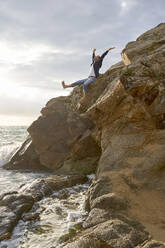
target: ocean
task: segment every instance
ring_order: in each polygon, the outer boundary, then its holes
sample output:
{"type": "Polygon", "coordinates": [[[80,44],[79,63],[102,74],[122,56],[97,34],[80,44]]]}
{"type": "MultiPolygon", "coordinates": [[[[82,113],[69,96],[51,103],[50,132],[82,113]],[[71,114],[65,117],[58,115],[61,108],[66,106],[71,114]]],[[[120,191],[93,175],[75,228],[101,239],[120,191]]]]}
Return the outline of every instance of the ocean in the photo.
{"type": "Polygon", "coordinates": [[[27,128],[26,126],[0,126],[0,192],[7,192],[11,190],[17,190],[21,184],[33,181],[35,178],[44,177],[48,175],[45,173],[40,173],[13,171],[6,170],[2,168],[3,165],[8,162],[13,155],[19,148],[28,135],[27,128]]]}
{"type": "Polygon", "coordinates": [[[23,126],[18,127],[16,126],[9,127],[1,126],[0,127],[0,165],[2,165],[7,162],[10,157],[12,154],[12,152],[14,152],[26,138],[28,135],[27,131],[27,127],[23,126]]]}
{"type": "MultiPolygon", "coordinates": [[[[67,200],[62,200],[58,199],[58,195],[61,192],[54,192],[52,196],[46,197],[34,205],[34,211],[39,212],[39,220],[33,221],[28,221],[20,220],[16,227],[15,227],[11,238],[0,242],[0,248],[4,247],[11,248],[49,248],[60,247],[63,245],[59,243],[59,238],[68,233],[73,228],[76,223],[80,223],[86,215],[84,208],[85,196],[87,190],[89,186],[89,182],[88,183],[81,185],[77,185],[71,188],[64,189],[68,196],[67,200]],[[58,213],[60,209],[60,214],[58,213]]],[[[36,172],[13,170],[7,170],[3,169],[2,165],[8,162],[12,156],[19,148],[28,135],[26,126],[4,127],[0,126],[0,194],[11,191],[18,191],[20,186],[23,184],[30,184],[39,178],[49,177],[53,174],[45,172],[36,172]]],[[[92,179],[94,175],[89,176],[89,181],[92,179]]]]}

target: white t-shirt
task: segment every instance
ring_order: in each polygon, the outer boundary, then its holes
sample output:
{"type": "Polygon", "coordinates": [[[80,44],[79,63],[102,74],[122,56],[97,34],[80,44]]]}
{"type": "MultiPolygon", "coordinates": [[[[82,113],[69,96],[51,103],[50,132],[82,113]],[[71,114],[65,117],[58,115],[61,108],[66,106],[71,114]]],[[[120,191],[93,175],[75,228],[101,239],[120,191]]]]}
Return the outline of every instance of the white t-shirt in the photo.
{"type": "Polygon", "coordinates": [[[94,70],[93,63],[90,69],[89,76],[87,77],[92,77],[90,76],[95,77],[96,77],[94,70]]]}

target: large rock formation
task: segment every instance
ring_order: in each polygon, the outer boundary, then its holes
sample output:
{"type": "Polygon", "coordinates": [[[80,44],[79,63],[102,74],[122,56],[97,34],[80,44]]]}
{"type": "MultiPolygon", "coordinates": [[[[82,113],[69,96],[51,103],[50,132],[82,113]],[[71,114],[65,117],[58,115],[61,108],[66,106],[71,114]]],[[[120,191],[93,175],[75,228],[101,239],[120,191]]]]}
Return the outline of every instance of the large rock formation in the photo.
{"type": "Polygon", "coordinates": [[[96,179],[88,190],[86,205],[89,215],[83,225],[83,231],[74,237],[65,247],[69,248],[96,247],[126,248],[135,247],[140,248],[165,247],[164,233],[165,229],[165,213],[164,209],[165,203],[165,70],[165,22],[140,36],[136,41],[128,43],[122,53],[123,61],[113,66],[93,84],[89,88],[87,99],[83,107],[78,112],[76,105],[82,93],[82,87],[76,87],[68,97],[62,97],[50,100],[42,112],[42,116],[28,128],[35,151],[41,164],[53,170],[57,173],[90,173],[97,166],[96,179]]]}
{"type": "Polygon", "coordinates": [[[6,168],[14,169],[23,168],[40,169],[47,168],[59,174],[63,173],[64,174],[82,174],[79,163],[83,169],[83,174],[89,174],[95,171],[98,159],[100,156],[100,148],[92,136],[92,129],[94,128],[94,124],[88,118],[81,116],[72,109],[71,104],[71,97],[59,97],[51,100],[46,104],[46,107],[41,110],[42,115],[35,121],[32,124],[28,129],[30,136],[11,160],[5,167],[6,168]]]}

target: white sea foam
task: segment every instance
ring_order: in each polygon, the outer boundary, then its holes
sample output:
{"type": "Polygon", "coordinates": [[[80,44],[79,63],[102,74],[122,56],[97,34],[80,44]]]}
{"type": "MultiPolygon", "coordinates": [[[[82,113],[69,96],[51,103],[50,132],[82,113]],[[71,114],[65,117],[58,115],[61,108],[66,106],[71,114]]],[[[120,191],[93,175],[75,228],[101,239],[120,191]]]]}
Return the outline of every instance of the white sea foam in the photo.
{"type": "Polygon", "coordinates": [[[16,144],[9,145],[5,145],[1,147],[0,148],[0,166],[1,166],[8,162],[10,159],[18,149],[19,149],[20,145],[19,143],[14,143],[16,144]]]}
{"type": "Polygon", "coordinates": [[[9,160],[14,154],[17,151],[21,144],[25,139],[27,135],[27,132],[25,127],[0,127],[0,166],[1,166],[9,161],[9,160]]]}
{"type": "Polygon", "coordinates": [[[3,169],[3,165],[7,163],[19,148],[21,145],[25,140],[27,136],[27,132],[25,127],[0,127],[0,192],[7,192],[11,190],[16,190],[20,187],[19,186],[25,183],[31,183],[37,178],[45,177],[46,175],[47,174],[28,172],[28,173],[21,171],[17,171],[7,170],[3,169]]]}

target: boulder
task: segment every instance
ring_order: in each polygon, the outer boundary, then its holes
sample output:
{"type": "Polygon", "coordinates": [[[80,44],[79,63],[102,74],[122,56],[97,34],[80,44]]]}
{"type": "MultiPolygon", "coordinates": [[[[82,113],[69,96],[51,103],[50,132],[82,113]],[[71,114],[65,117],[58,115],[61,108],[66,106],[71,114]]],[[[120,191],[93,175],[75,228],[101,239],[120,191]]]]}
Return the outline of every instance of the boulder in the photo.
{"type": "Polygon", "coordinates": [[[80,156],[79,160],[81,160],[81,157],[95,157],[99,155],[97,153],[99,149],[97,144],[95,144],[91,136],[88,133],[84,138],[84,133],[88,131],[89,133],[93,126],[92,122],[86,118],[80,116],[72,110],[67,110],[66,103],[64,99],[62,102],[61,98],[54,100],[56,101],[52,101],[47,104],[46,109],[42,110],[43,116],[39,117],[28,129],[28,131],[31,135],[35,150],[39,157],[41,164],[55,171],[61,167],[65,161],[73,157],[74,157],[74,149],[75,151],[75,156],[80,156]],[[83,155],[84,145],[84,141],[88,153],[86,155],[83,155]],[[50,109],[50,111],[47,110],[50,109]]]}
{"type": "Polygon", "coordinates": [[[85,117],[78,114],[71,108],[70,97],[60,97],[51,99],[41,111],[42,115],[35,121],[32,124],[28,129],[30,135],[20,148],[14,155],[8,164],[4,165],[4,168],[11,169],[25,169],[46,170],[51,170],[57,173],[68,174],[87,174],[95,172],[97,166],[97,162],[100,156],[101,151],[99,146],[92,135],[92,129],[95,127],[92,121],[85,117]],[[62,166],[61,170],[58,169],[62,166]]]}
{"type": "Polygon", "coordinates": [[[123,199],[113,193],[108,193],[110,194],[105,194],[99,197],[98,197],[92,202],[91,206],[92,210],[94,208],[105,209],[111,211],[109,212],[118,211],[126,210],[128,203],[127,205],[127,200],[125,199],[123,199]]]}
{"type": "Polygon", "coordinates": [[[148,239],[148,234],[142,230],[138,228],[133,227],[130,225],[120,220],[114,219],[113,220],[109,220],[94,227],[84,231],[84,235],[83,232],[80,237],[76,237],[74,241],[72,239],[72,242],[64,247],[67,248],[74,248],[85,247],[83,248],[89,247],[89,248],[93,247],[104,248],[102,247],[117,248],[123,248],[136,247],[139,243],[143,243],[144,241],[148,239]]]}
{"type": "Polygon", "coordinates": [[[19,149],[12,157],[8,163],[2,166],[6,169],[23,169],[38,170],[36,171],[43,170],[48,170],[48,168],[47,168],[40,163],[39,158],[39,157],[35,151],[34,146],[32,142],[31,137],[29,136],[19,149]]]}
{"type": "Polygon", "coordinates": [[[32,208],[34,201],[33,197],[29,196],[31,195],[26,195],[14,193],[10,193],[12,194],[6,194],[1,196],[0,203],[0,241],[11,237],[13,229],[16,226],[22,215],[24,213],[28,211],[32,208]]]}
{"type": "Polygon", "coordinates": [[[132,42],[129,42],[123,50],[121,54],[122,57],[125,64],[126,65],[128,65],[135,62],[140,60],[143,59],[144,56],[151,56],[155,53],[161,52],[165,52],[165,38],[164,40],[165,32],[165,23],[161,23],[156,27],[146,32],[139,37],[138,37],[136,41],[132,42]]]}

